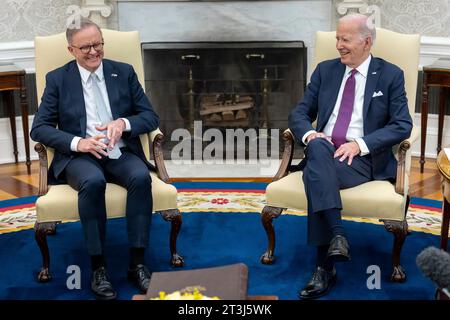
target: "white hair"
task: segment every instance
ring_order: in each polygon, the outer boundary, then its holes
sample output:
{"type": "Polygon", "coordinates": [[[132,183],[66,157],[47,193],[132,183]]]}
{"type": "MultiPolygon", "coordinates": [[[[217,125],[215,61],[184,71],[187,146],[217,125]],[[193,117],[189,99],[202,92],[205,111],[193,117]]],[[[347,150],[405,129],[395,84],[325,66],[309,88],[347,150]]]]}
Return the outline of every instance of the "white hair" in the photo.
{"type": "Polygon", "coordinates": [[[66,38],[69,45],[73,44],[72,43],[73,36],[80,31],[89,27],[94,26],[97,28],[101,35],[102,33],[102,32],[100,28],[97,24],[90,20],[86,18],[81,18],[79,27],[75,28],[68,27],[66,30],[66,38]]]}
{"type": "Polygon", "coordinates": [[[339,23],[342,22],[353,22],[357,23],[358,27],[358,29],[361,39],[363,40],[369,37],[372,39],[372,45],[375,41],[376,37],[376,29],[372,19],[369,19],[369,17],[363,14],[356,13],[352,13],[342,17],[339,19],[339,23]]]}

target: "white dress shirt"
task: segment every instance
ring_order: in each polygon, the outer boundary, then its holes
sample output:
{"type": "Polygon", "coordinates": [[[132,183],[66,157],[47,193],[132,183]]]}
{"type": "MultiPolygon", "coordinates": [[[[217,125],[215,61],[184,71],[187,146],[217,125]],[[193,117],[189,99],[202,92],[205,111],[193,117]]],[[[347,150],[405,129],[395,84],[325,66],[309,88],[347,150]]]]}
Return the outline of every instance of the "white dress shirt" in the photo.
{"type": "MultiPolygon", "coordinates": [[[[101,125],[101,123],[96,108],[94,92],[93,90],[91,72],[81,66],[77,63],[82,82],[83,93],[86,111],[86,136],[85,138],[103,134],[94,127],[101,125]]],[[[112,115],[103,72],[103,64],[101,63],[95,72],[99,79],[98,85],[107,109],[112,119],[112,115]]],[[[71,151],[78,151],[77,146],[82,137],[74,137],[71,142],[71,151]]],[[[124,131],[130,131],[131,128],[129,120],[125,118],[121,118],[125,123],[126,127],[124,131]]],[[[121,138],[116,144],[120,147],[126,146],[121,138]]]]}
{"type": "MultiPolygon", "coordinates": [[[[367,59],[359,66],[355,69],[358,71],[355,75],[355,98],[352,115],[346,136],[347,141],[355,141],[358,143],[360,150],[360,155],[363,156],[369,154],[368,147],[362,138],[364,135],[363,112],[364,96],[368,70],[372,56],[370,54],[367,59]]],[[[323,131],[326,136],[331,137],[332,133],[339,111],[345,84],[351,73],[352,68],[346,66],[346,68],[341,84],[338,96],[332,113],[323,131]]],[[[302,142],[306,144],[306,139],[309,134],[316,132],[312,130],[307,132],[302,138],[302,142]]]]}

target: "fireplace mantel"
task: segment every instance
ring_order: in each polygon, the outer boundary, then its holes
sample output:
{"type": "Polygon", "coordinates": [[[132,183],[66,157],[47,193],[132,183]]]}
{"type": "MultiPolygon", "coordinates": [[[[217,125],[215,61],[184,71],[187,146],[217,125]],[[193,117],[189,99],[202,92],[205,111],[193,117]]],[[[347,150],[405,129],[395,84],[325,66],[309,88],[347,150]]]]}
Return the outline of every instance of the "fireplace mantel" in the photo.
{"type": "Polygon", "coordinates": [[[305,1],[311,1],[309,0],[243,0],[193,0],[110,0],[110,2],[260,2],[264,1],[269,2],[278,2],[285,1],[283,2],[290,1],[294,2],[305,1]]]}
{"type": "Polygon", "coordinates": [[[331,22],[331,17],[334,11],[332,0],[273,1],[147,1],[127,1],[115,0],[117,4],[117,24],[119,30],[139,30],[142,42],[191,42],[214,41],[228,42],[239,41],[303,41],[308,49],[308,61],[312,61],[314,36],[316,31],[328,31],[332,29],[331,22]]]}

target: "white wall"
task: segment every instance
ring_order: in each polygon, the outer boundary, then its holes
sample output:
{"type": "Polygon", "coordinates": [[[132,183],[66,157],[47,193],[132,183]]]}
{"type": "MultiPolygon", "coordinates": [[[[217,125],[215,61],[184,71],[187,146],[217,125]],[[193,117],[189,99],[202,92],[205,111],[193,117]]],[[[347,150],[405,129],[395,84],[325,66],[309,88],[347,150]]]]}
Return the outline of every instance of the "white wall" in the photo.
{"type": "Polygon", "coordinates": [[[35,36],[43,36],[65,31],[66,21],[70,15],[67,11],[68,7],[72,5],[80,5],[82,0],[0,0],[0,42],[23,41],[33,40],[35,36]]]}

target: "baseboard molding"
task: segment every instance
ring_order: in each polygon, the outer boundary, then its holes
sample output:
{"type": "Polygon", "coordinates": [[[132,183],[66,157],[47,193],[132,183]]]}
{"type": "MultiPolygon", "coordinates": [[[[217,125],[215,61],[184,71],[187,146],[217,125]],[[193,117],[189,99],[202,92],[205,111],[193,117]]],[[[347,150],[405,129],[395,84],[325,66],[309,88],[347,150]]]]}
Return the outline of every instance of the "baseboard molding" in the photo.
{"type": "MultiPolygon", "coordinates": [[[[0,150],[2,150],[0,157],[0,164],[9,163],[14,163],[13,144],[12,139],[11,128],[9,118],[0,118],[0,150]]],[[[18,159],[20,163],[26,161],[26,156],[24,142],[24,138],[22,126],[22,121],[21,117],[16,117],[16,129],[18,152],[18,159]]],[[[30,139],[30,160],[38,160],[38,154],[34,150],[34,145],[37,143],[30,139]]],[[[29,125],[31,126],[34,116],[29,116],[29,125]]]]}

